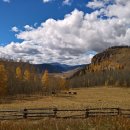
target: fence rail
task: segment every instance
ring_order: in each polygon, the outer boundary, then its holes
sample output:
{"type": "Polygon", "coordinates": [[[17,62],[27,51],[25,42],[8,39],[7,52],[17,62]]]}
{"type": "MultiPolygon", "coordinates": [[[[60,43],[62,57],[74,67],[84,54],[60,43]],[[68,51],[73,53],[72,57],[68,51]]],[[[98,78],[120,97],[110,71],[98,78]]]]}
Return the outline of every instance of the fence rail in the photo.
{"type": "Polygon", "coordinates": [[[49,117],[50,118],[86,118],[98,116],[122,116],[130,118],[130,109],[113,108],[95,108],[79,109],[66,109],[50,108],[32,108],[28,109],[26,108],[22,110],[0,110],[0,120],[9,120],[18,119],[22,119],[41,118],[49,117]]]}

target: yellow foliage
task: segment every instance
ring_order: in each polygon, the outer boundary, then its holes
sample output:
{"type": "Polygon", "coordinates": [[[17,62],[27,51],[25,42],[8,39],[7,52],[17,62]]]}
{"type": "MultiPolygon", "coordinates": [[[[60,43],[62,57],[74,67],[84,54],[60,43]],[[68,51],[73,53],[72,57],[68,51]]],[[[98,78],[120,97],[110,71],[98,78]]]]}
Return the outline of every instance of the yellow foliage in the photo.
{"type": "Polygon", "coordinates": [[[29,81],[31,79],[31,75],[29,70],[27,68],[24,72],[24,80],[29,81]]]}
{"type": "Polygon", "coordinates": [[[7,80],[8,82],[7,71],[5,69],[4,65],[0,65],[0,95],[5,95],[7,91],[7,80]]]}
{"type": "Polygon", "coordinates": [[[45,70],[44,74],[42,76],[41,80],[42,84],[44,87],[48,87],[49,79],[48,74],[48,70],[45,70]]]}
{"type": "Polygon", "coordinates": [[[20,67],[17,67],[16,70],[16,78],[20,79],[21,81],[22,77],[22,71],[20,67]]]}

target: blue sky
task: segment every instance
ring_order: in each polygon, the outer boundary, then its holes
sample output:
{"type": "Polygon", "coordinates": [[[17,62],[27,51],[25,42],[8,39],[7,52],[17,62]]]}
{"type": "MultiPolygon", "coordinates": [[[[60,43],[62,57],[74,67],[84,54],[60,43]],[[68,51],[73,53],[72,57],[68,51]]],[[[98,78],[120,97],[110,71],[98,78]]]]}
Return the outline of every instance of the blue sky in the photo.
{"type": "Polygon", "coordinates": [[[96,53],[100,52],[109,47],[113,46],[126,45],[130,45],[130,0],[0,0],[0,58],[4,58],[11,59],[19,61],[20,60],[28,61],[35,64],[56,62],[63,63],[71,65],[84,64],[90,63],[92,58],[96,53]]]}
{"type": "Polygon", "coordinates": [[[42,22],[50,18],[57,19],[63,19],[65,14],[67,14],[71,12],[76,8],[85,12],[90,12],[91,10],[90,8],[86,8],[86,2],[87,4],[88,0],[76,0],[71,3],[71,5],[63,5],[63,0],[57,0],[54,2],[52,2],[44,3],[43,0],[10,0],[10,2],[5,2],[2,0],[0,0],[0,44],[2,45],[10,43],[12,41],[17,41],[16,36],[15,38],[14,32],[10,31],[13,26],[17,26],[20,29],[24,29],[22,28],[26,25],[30,25],[34,26],[35,23],[37,23],[37,27],[42,22]]]}

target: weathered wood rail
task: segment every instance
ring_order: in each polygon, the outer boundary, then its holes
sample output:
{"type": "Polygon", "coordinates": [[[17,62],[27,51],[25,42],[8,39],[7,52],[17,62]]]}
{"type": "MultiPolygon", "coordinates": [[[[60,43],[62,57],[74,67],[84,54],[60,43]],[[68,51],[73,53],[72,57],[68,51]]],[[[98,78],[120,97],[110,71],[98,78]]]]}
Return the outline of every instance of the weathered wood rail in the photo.
{"type": "Polygon", "coordinates": [[[24,108],[26,109],[18,110],[0,110],[0,120],[7,120],[24,119],[38,119],[47,117],[52,118],[85,118],[100,116],[122,116],[130,118],[130,109],[113,108],[95,108],[79,109],[66,109],[50,108],[28,108],[30,109],[24,108]]]}

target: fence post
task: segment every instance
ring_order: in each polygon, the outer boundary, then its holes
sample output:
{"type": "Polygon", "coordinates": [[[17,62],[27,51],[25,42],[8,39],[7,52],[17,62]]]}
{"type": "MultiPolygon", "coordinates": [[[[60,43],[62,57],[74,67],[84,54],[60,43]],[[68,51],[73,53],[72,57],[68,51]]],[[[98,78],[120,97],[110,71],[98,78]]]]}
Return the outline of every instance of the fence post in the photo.
{"type": "Polygon", "coordinates": [[[27,119],[28,111],[26,108],[23,110],[23,118],[26,119],[27,119]]]}
{"type": "Polygon", "coordinates": [[[121,109],[119,108],[117,108],[118,112],[118,115],[121,115],[121,109]]]}
{"type": "Polygon", "coordinates": [[[86,109],[85,114],[85,118],[88,118],[89,116],[89,109],[86,109]]]}
{"type": "Polygon", "coordinates": [[[54,112],[54,116],[56,119],[57,115],[57,108],[54,108],[53,110],[54,112]]]}

